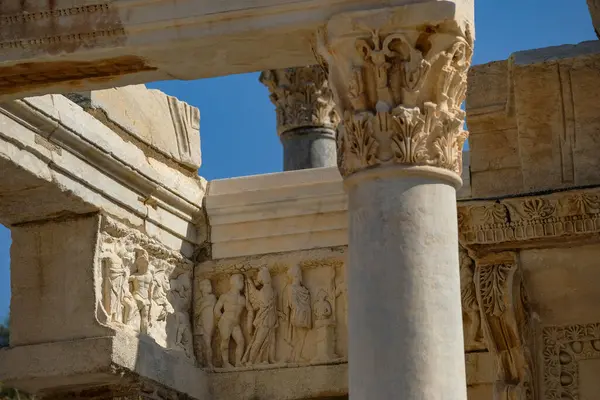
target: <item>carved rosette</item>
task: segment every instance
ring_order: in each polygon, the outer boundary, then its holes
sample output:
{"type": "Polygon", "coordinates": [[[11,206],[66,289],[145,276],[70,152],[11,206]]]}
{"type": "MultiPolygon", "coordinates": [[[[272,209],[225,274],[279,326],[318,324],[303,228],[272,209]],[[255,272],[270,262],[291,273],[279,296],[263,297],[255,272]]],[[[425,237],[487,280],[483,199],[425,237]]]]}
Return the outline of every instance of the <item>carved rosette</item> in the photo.
{"type": "Polygon", "coordinates": [[[367,18],[352,25],[365,27],[355,34],[336,34],[334,29],[319,35],[319,52],[329,66],[329,79],[343,123],[338,135],[340,155],[339,168],[344,177],[368,167],[393,164],[441,167],[460,175],[462,167],[462,148],[468,134],[463,128],[465,114],[461,107],[466,95],[467,75],[473,51],[473,41],[470,25],[462,29],[455,24],[386,29],[382,27],[372,27],[367,18]]]}
{"type": "Polygon", "coordinates": [[[319,65],[313,66],[264,71],[260,77],[260,81],[269,89],[271,102],[276,106],[277,124],[278,135],[297,128],[316,127],[328,128],[334,130],[338,126],[340,119],[336,111],[332,93],[329,87],[327,79],[327,72],[319,65]]]}
{"type": "Polygon", "coordinates": [[[534,338],[530,311],[521,271],[518,265],[516,254],[511,252],[503,252],[488,255],[476,260],[475,279],[475,285],[481,316],[484,338],[488,349],[495,357],[498,365],[496,381],[494,387],[494,399],[505,400],[532,400],[536,398],[535,364],[533,356],[533,348],[534,338]]]}

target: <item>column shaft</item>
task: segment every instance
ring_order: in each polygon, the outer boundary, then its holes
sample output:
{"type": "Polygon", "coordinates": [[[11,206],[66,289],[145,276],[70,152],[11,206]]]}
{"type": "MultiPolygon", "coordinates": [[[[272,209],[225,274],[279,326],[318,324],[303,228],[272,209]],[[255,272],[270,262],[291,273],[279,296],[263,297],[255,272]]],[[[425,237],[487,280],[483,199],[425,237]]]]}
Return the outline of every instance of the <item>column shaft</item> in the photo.
{"type": "MultiPolygon", "coordinates": [[[[461,313],[458,261],[455,187],[444,180],[426,176],[402,176],[402,171],[390,171],[390,176],[356,176],[348,189],[350,222],[348,281],[349,301],[350,399],[427,399],[464,400],[466,396],[461,313]]],[[[373,175],[369,170],[356,175],[373,175]]]]}
{"type": "Polygon", "coordinates": [[[349,235],[348,279],[349,319],[349,392],[351,400],[466,400],[466,384],[461,307],[456,204],[456,189],[461,185],[462,147],[468,134],[463,129],[464,113],[460,108],[466,89],[466,76],[472,53],[472,2],[455,0],[442,2],[432,1],[398,7],[339,15],[331,19],[319,38],[319,51],[329,69],[328,77],[343,124],[338,133],[338,163],[348,193],[349,235]]]}

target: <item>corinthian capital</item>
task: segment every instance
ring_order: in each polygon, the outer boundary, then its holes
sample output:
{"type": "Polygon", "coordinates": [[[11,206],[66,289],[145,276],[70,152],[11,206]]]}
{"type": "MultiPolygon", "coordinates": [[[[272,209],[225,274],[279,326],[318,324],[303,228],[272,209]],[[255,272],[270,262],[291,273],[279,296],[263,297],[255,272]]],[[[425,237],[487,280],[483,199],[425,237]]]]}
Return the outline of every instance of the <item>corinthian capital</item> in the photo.
{"type": "Polygon", "coordinates": [[[319,36],[319,51],[329,66],[329,81],[344,124],[338,135],[338,154],[340,171],[344,177],[368,167],[393,164],[440,167],[460,175],[462,164],[462,148],[468,134],[463,128],[465,114],[461,107],[465,97],[467,84],[467,72],[471,62],[473,42],[471,21],[461,15],[450,1],[443,1],[340,15],[333,18],[319,36]]]}
{"type": "Polygon", "coordinates": [[[320,66],[315,66],[291,68],[264,71],[260,77],[260,81],[269,88],[271,100],[276,107],[277,123],[277,129],[279,134],[298,128],[313,127],[322,127],[335,129],[340,121],[336,112],[332,94],[327,81],[327,72],[320,66]]]}

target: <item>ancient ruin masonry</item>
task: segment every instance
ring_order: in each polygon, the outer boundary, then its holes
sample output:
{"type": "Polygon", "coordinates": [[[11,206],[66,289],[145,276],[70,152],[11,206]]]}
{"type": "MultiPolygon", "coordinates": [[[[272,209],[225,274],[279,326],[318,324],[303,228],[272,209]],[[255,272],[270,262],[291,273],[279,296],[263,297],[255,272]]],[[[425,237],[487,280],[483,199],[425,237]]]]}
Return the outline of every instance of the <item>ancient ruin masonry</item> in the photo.
{"type": "MultiPolygon", "coordinates": [[[[200,0],[172,4],[169,0],[89,2],[27,0],[0,4],[0,222],[11,229],[11,347],[0,351],[0,381],[45,399],[328,400],[445,399],[592,400],[599,394],[600,321],[597,261],[600,257],[599,107],[594,89],[600,82],[600,42],[520,52],[503,61],[471,67],[474,43],[473,0],[325,2],[317,8],[304,1],[291,6],[275,2],[252,8],[238,1],[201,6],[200,0]],[[284,149],[284,173],[207,181],[196,174],[200,166],[200,110],[139,83],[165,79],[194,79],[260,70],[276,111],[278,132],[284,149]],[[469,135],[470,152],[461,151],[469,135]]],[[[588,2],[596,18],[596,3],[588,2]]]]}

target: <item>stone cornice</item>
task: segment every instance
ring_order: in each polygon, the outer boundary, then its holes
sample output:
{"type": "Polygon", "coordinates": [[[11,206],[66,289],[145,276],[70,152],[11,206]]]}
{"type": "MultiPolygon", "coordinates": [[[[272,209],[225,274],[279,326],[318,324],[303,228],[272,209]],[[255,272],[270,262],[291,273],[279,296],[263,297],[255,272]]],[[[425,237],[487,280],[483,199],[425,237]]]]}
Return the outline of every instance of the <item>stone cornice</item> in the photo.
{"type": "Polygon", "coordinates": [[[0,116],[8,127],[0,133],[0,140],[12,143],[46,164],[50,171],[56,171],[57,186],[66,185],[63,189],[72,192],[83,201],[91,204],[121,220],[127,220],[136,225],[142,220],[166,232],[170,237],[193,243],[202,241],[188,228],[203,219],[201,205],[205,190],[205,181],[195,175],[186,175],[155,160],[150,160],[139,148],[128,142],[83,110],[60,95],[50,95],[4,103],[0,109],[0,116]],[[14,125],[28,131],[15,133],[9,127],[14,125]]]}
{"type": "Polygon", "coordinates": [[[459,240],[464,246],[512,246],[519,247],[528,242],[553,241],[567,239],[582,240],[596,236],[600,231],[600,188],[588,188],[563,191],[547,194],[523,196],[496,200],[470,201],[458,202],[459,240]]]}

